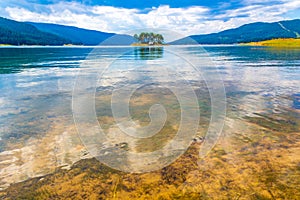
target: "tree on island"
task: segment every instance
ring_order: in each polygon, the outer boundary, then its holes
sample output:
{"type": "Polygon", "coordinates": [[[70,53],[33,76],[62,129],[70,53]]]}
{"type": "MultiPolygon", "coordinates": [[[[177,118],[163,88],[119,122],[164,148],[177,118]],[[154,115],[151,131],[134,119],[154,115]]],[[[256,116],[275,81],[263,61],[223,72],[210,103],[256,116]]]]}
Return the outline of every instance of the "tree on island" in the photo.
{"type": "Polygon", "coordinates": [[[138,35],[139,34],[134,34],[134,38],[140,43],[143,44],[154,45],[163,44],[164,40],[164,38],[161,34],[157,34],[152,32],[148,33],[149,32],[143,32],[138,35]]]}

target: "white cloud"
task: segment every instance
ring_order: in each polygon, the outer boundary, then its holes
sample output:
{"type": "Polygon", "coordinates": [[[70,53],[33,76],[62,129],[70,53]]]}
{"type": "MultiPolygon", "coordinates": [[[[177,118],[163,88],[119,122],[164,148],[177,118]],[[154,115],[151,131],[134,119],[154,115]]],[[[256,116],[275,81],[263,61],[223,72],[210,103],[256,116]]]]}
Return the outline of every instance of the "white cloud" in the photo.
{"type": "MultiPolygon", "coordinates": [[[[22,1],[22,8],[15,5],[6,5],[5,10],[7,16],[12,19],[20,21],[28,21],[54,23],[76,26],[83,28],[91,29],[109,32],[125,33],[134,29],[153,28],[166,29],[181,33],[182,35],[201,34],[216,32],[230,28],[236,27],[246,23],[261,21],[275,21],[284,19],[284,14],[292,10],[300,8],[300,0],[281,0],[280,4],[275,3],[270,5],[266,4],[263,5],[256,3],[261,1],[255,0],[244,0],[245,7],[230,10],[226,10],[222,13],[213,15],[209,8],[200,6],[196,6],[185,8],[171,8],[166,5],[153,8],[146,13],[136,9],[119,8],[108,6],[89,6],[75,2],[61,2],[47,5],[31,4],[31,8],[22,1]]],[[[262,2],[268,2],[266,0],[262,2]]]]}

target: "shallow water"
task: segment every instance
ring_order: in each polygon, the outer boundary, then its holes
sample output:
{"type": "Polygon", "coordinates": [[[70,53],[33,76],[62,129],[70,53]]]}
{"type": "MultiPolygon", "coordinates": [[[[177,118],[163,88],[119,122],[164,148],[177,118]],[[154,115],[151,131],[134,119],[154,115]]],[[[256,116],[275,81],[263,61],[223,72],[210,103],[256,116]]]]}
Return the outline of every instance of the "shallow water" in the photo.
{"type": "MultiPolygon", "coordinates": [[[[95,82],[98,98],[113,88],[121,88],[128,85],[143,84],[147,85],[145,92],[157,81],[163,84],[165,75],[162,71],[167,67],[179,74],[184,78],[175,81],[168,79],[173,84],[183,84],[183,79],[196,88],[203,83],[205,79],[215,80],[218,73],[221,77],[226,92],[227,116],[233,119],[248,122],[288,134],[288,132],[299,132],[300,94],[300,49],[274,49],[263,47],[231,46],[188,46],[174,47],[170,46],[155,48],[123,47],[99,47],[95,49],[80,47],[18,47],[0,48],[0,151],[13,150],[31,144],[31,139],[42,138],[55,130],[56,134],[64,133],[64,127],[72,127],[74,123],[72,108],[72,94],[78,73],[91,82],[95,82]],[[186,63],[187,59],[192,59],[194,67],[202,72],[202,78],[181,67],[186,63]],[[109,67],[99,81],[98,73],[109,63],[109,67]],[[89,65],[86,60],[92,60],[97,58],[97,65],[89,65]],[[208,66],[207,59],[211,62],[208,66]]],[[[111,117],[111,111],[105,101],[100,101],[103,105],[96,105],[97,117],[111,117]]],[[[206,95],[198,97],[203,100],[201,113],[209,119],[209,111],[208,94],[204,92],[206,95]]],[[[146,118],[145,122],[148,122],[147,114],[149,107],[136,104],[146,111],[142,114],[133,109],[133,113],[140,117],[146,118]]],[[[79,144],[74,135],[67,140],[72,140],[73,144],[79,144]]],[[[155,100],[166,103],[158,95],[155,100]]],[[[86,83],[81,82],[82,87],[91,86],[86,83]]],[[[69,163],[81,158],[75,156],[74,160],[70,159],[69,163]]],[[[178,109],[178,106],[171,104],[169,107],[178,109]]],[[[28,177],[35,176],[33,171],[28,177]]],[[[61,163],[68,163],[66,160],[61,163]]],[[[140,98],[145,102],[145,98],[140,98]]],[[[111,124],[109,119],[107,124],[111,124]]],[[[22,178],[16,180],[25,180],[22,178]]]]}
{"type": "MultiPolygon", "coordinates": [[[[81,65],[92,50],[91,48],[48,48],[44,47],[26,48],[20,47],[16,48],[0,48],[0,100],[1,104],[0,111],[0,135],[3,140],[25,134],[29,135],[42,132],[49,127],[52,119],[59,116],[71,114],[70,100],[76,74],[81,65]],[[27,124],[33,122],[32,126],[27,124]]],[[[300,49],[285,49],[281,50],[262,47],[224,46],[205,46],[204,48],[219,71],[224,82],[228,98],[235,98],[237,102],[232,106],[243,107],[242,113],[249,115],[260,110],[276,112],[282,107],[299,110],[300,80],[300,49]]],[[[155,62],[162,67],[166,59],[172,60],[172,56],[165,51],[172,51],[174,47],[167,47],[161,48],[157,51],[139,50],[131,47],[123,48],[107,48],[98,48],[96,52],[105,58],[121,55],[121,60],[136,60],[132,62],[128,62],[123,66],[119,65],[114,70],[126,70],[130,68],[142,67],[149,61],[155,62]]],[[[191,55],[203,56],[202,47],[192,46],[177,47],[191,55]]],[[[202,63],[197,63],[201,67],[202,63]]]]}

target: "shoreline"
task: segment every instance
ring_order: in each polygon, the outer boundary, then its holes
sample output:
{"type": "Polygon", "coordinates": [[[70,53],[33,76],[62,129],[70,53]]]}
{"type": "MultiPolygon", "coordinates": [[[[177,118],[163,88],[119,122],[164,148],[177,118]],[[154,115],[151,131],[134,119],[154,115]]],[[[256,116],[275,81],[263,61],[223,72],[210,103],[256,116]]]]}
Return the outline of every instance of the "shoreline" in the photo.
{"type": "Polygon", "coordinates": [[[170,44],[153,44],[155,45],[146,44],[138,43],[134,43],[129,46],[142,47],[157,47],[170,46],[170,44]]]}
{"type": "Polygon", "coordinates": [[[274,39],[261,41],[257,42],[241,43],[239,44],[242,46],[260,46],[264,47],[281,48],[300,48],[300,38],[277,38],[279,39],[274,39]]]}
{"type": "Polygon", "coordinates": [[[281,38],[279,39],[266,40],[262,41],[245,43],[225,44],[185,44],[181,45],[161,44],[155,45],[141,44],[135,43],[128,45],[16,45],[4,44],[0,44],[0,48],[114,48],[135,47],[151,47],[149,48],[155,47],[153,48],[160,47],[166,47],[171,46],[176,47],[181,46],[179,47],[188,46],[199,46],[208,47],[229,46],[246,46],[261,47],[282,48],[300,48],[300,38],[281,38]]]}

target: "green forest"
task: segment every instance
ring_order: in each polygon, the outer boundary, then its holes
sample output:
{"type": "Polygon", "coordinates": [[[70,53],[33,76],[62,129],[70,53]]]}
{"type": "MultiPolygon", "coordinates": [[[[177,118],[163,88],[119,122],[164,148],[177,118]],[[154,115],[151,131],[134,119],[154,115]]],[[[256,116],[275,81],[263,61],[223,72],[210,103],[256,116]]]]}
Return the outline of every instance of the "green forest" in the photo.
{"type": "Polygon", "coordinates": [[[21,45],[61,45],[70,43],[70,41],[53,34],[40,31],[35,27],[29,24],[18,22],[0,17],[0,44],[21,45]]]}

